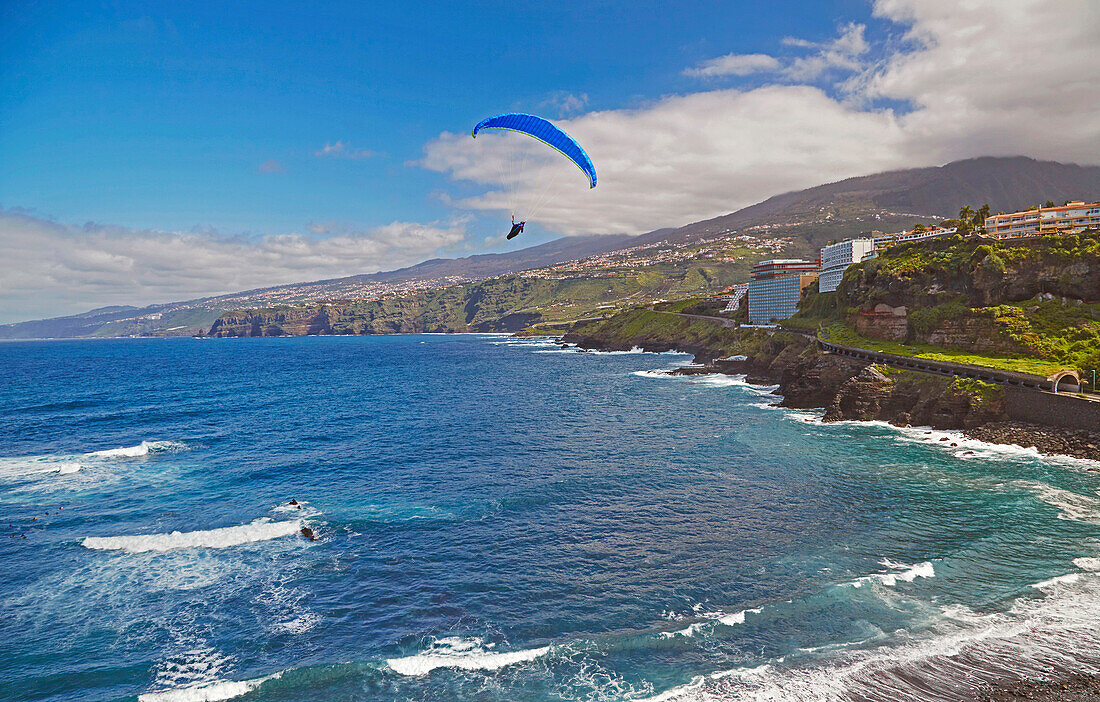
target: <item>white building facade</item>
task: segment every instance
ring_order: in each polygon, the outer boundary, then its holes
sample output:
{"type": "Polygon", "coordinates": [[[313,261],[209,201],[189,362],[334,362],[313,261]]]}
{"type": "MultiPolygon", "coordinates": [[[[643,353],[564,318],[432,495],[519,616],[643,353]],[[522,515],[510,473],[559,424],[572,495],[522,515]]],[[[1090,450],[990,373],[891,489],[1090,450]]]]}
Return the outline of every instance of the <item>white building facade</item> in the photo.
{"type": "Polygon", "coordinates": [[[731,295],[726,306],[721,312],[724,313],[732,313],[737,311],[740,305],[742,299],[747,293],[749,285],[747,282],[743,284],[735,285],[731,291],[731,295]]]}
{"type": "Polygon", "coordinates": [[[832,292],[836,290],[843,277],[845,271],[852,264],[861,262],[874,251],[875,247],[874,241],[869,238],[859,238],[844,241],[826,246],[821,249],[821,271],[819,279],[819,292],[832,292]]]}

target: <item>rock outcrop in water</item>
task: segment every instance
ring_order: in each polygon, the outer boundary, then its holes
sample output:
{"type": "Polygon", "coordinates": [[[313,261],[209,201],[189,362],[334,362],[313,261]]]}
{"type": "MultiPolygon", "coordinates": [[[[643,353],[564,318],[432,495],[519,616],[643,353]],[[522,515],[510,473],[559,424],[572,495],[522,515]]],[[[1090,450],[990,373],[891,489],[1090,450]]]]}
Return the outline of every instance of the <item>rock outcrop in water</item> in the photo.
{"type": "Polygon", "coordinates": [[[776,393],[784,396],[780,406],[795,408],[825,408],[824,421],[885,421],[900,426],[927,426],[938,429],[962,429],[977,440],[1037,447],[1042,452],[1096,459],[1100,454],[1100,433],[1068,431],[1018,422],[1007,422],[1003,388],[995,384],[885,367],[823,352],[811,337],[790,332],[733,329],[703,320],[695,320],[650,310],[635,309],[571,330],[562,340],[584,349],[607,351],[637,349],[659,352],[677,350],[694,354],[697,365],[690,373],[710,372],[744,374],[749,382],[779,385],[776,393]],[[744,360],[726,360],[733,356],[743,356],[744,360]]]}
{"type": "Polygon", "coordinates": [[[899,426],[911,425],[930,426],[942,429],[967,429],[1006,419],[1003,388],[996,385],[921,373],[870,366],[843,383],[826,407],[823,421],[854,420],[873,420],[886,421],[899,426]]]}

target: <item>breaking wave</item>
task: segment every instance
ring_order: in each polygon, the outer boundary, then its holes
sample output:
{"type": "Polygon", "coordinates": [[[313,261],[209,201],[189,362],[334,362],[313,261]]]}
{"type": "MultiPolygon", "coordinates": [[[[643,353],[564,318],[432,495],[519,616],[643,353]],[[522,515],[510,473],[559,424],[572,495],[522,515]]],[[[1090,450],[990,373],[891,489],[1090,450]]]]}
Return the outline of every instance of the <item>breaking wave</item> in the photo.
{"type": "Polygon", "coordinates": [[[411,656],[387,659],[386,664],[396,673],[407,676],[419,676],[424,675],[437,668],[455,668],[465,670],[495,670],[503,667],[534,660],[551,652],[551,646],[507,652],[494,652],[495,644],[484,644],[481,638],[465,639],[455,636],[436,639],[427,650],[411,656]]]}
{"type": "Polygon", "coordinates": [[[895,586],[898,581],[911,582],[918,578],[935,578],[934,564],[929,560],[912,566],[884,559],[883,565],[898,572],[877,573],[864,576],[845,584],[857,588],[869,583],[877,582],[890,587],[895,586]]]}
{"type": "Polygon", "coordinates": [[[145,693],[138,696],[139,702],[219,702],[236,698],[251,692],[266,682],[281,677],[282,672],[271,675],[244,681],[216,681],[195,686],[145,693]]]}
{"type": "Polygon", "coordinates": [[[268,518],[262,518],[245,525],[190,532],[174,532],[158,534],[105,537],[87,537],[81,542],[85,548],[100,550],[122,550],[130,553],[195,548],[226,548],[252,542],[281,538],[298,533],[302,527],[302,520],[282,521],[272,521],[268,518]]]}
{"type": "MultiPolygon", "coordinates": [[[[1095,635],[1095,621],[1100,612],[1100,575],[1089,572],[1058,576],[1031,586],[1043,594],[1016,599],[1008,611],[979,615],[961,604],[943,607],[941,619],[923,633],[897,631],[898,643],[859,649],[858,644],[826,661],[776,659],[764,665],[714,672],[650,698],[648,702],[763,700],[825,700],[882,699],[930,702],[975,698],[986,686],[1010,680],[1045,676],[1052,670],[1068,669],[1088,674],[1100,674],[1100,650],[1095,635]]],[[[1082,561],[1092,566],[1095,558],[1082,561]]]]}
{"type": "Polygon", "coordinates": [[[721,625],[729,627],[744,624],[746,619],[746,615],[750,613],[757,614],[761,613],[762,608],[745,609],[731,614],[721,611],[708,612],[703,610],[702,605],[696,605],[693,609],[693,615],[702,619],[680,630],[661,632],[657,633],[659,637],[667,639],[679,636],[692,637],[701,632],[712,628],[717,625],[721,625]]]}
{"type": "Polygon", "coordinates": [[[879,420],[840,420],[828,424],[840,426],[844,425],[877,427],[894,431],[897,442],[916,443],[940,448],[961,459],[985,459],[1002,460],[1006,459],[1027,460],[1036,460],[1074,467],[1094,468],[1100,466],[1100,460],[1096,460],[1053,454],[1044,454],[1034,447],[1026,447],[1015,444],[991,443],[969,437],[961,430],[938,430],[927,426],[901,427],[879,420]]]}
{"type": "Polygon", "coordinates": [[[139,445],[109,449],[92,452],[86,455],[105,458],[126,458],[146,456],[151,453],[186,450],[187,445],[181,442],[169,441],[142,441],[139,445]]]}
{"type": "Polygon", "coordinates": [[[1059,510],[1058,518],[1069,521],[1076,521],[1100,525],[1100,498],[1082,495],[1049,485],[1045,483],[1036,482],[1018,481],[1017,485],[1028,490],[1045,503],[1055,507],[1059,510]]]}
{"type": "Polygon", "coordinates": [[[649,378],[662,379],[670,379],[718,387],[742,387],[760,396],[774,396],[774,392],[779,389],[779,385],[759,385],[747,382],[745,374],[731,374],[713,373],[682,375],[673,372],[676,368],[671,369],[661,369],[634,371],[632,375],[649,378]]]}

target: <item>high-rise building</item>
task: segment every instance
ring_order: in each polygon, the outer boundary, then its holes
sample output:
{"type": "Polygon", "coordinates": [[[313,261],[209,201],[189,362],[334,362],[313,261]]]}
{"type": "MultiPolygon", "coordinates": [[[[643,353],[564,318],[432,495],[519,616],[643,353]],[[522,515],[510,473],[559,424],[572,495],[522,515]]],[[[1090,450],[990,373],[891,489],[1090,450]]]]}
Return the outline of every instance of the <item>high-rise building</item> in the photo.
{"type": "Polygon", "coordinates": [[[794,275],[800,273],[817,273],[820,261],[811,261],[800,259],[772,259],[758,262],[751,268],[751,280],[760,280],[773,277],[794,275]]]}
{"type": "Polygon", "coordinates": [[[1100,202],[1088,204],[1082,201],[1074,201],[1060,207],[1043,207],[1015,213],[994,215],[985,219],[986,234],[1002,238],[1078,233],[1089,228],[1100,229],[1100,202]]]}
{"type": "Polygon", "coordinates": [[[752,268],[752,279],[749,284],[748,295],[749,321],[753,324],[767,324],[793,316],[797,311],[802,290],[817,279],[818,262],[795,259],[777,259],[759,262],[752,268]]]}
{"type": "Polygon", "coordinates": [[[875,248],[873,240],[869,238],[856,238],[825,246],[821,250],[821,271],[819,281],[819,291],[824,292],[831,292],[836,290],[847,268],[852,264],[862,262],[867,255],[872,253],[875,248]]]}

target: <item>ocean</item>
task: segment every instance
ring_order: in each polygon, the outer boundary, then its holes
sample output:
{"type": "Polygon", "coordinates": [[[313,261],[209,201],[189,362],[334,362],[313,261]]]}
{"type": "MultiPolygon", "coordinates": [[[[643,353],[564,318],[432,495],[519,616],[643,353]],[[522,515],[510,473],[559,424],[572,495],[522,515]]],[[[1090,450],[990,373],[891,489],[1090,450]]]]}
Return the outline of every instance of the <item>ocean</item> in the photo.
{"type": "Polygon", "coordinates": [[[778,409],[778,397],[735,376],[672,377],[660,372],[690,360],[685,354],[581,353],[544,340],[488,335],[420,335],[342,338],[86,340],[0,343],[0,609],[0,700],[716,700],[967,699],[986,682],[1059,670],[1100,671],[1100,462],[1040,457],[1032,450],[984,445],[952,433],[865,423],[821,424],[819,412],[778,409]]]}

